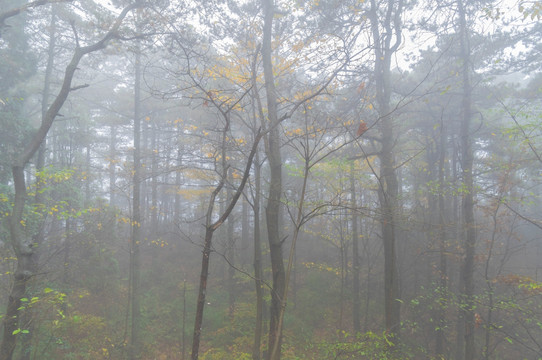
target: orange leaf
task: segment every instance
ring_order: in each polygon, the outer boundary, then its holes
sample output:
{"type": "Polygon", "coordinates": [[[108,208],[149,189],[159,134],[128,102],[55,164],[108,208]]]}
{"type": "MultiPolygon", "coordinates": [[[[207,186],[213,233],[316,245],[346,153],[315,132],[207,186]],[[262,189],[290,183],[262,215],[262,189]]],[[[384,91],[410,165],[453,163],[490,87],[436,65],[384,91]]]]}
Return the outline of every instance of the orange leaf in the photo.
{"type": "Polygon", "coordinates": [[[361,121],[356,134],[356,137],[359,137],[365,133],[368,129],[367,124],[366,125],[365,121],[361,120],[361,121]]]}

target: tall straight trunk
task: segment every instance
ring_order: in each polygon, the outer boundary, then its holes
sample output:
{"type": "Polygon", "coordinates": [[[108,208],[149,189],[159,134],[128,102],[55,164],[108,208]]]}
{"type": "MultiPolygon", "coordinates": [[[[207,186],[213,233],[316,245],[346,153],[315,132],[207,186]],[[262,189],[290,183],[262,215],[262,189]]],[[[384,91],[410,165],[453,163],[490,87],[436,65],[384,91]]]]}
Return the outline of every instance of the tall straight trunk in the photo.
{"type": "Polygon", "coordinates": [[[109,199],[109,203],[111,207],[116,206],[116,167],[115,163],[116,153],[116,144],[117,130],[116,125],[111,124],[110,127],[110,132],[109,155],[109,199]]]}
{"type": "MultiPolygon", "coordinates": [[[[270,149],[277,148],[270,154],[273,160],[269,159],[271,169],[271,177],[268,202],[266,209],[266,216],[272,273],[271,305],[270,310],[269,349],[273,349],[276,345],[280,350],[282,339],[282,330],[279,326],[279,319],[284,295],[285,283],[285,270],[282,255],[282,243],[279,232],[280,226],[280,196],[282,187],[281,172],[282,173],[279,149],[278,148],[279,144],[271,139],[274,135],[270,135],[270,149]],[[278,337],[278,345],[274,343],[278,337]]],[[[280,351],[275,352],[275,357],[271,359],[271,353],[269,353],[269,360],[276,360],[280,359],[280,351]]]]}
{"type": "MultiPolygon", "coordinates": [[[[348,218],[347,214],[346,209],[341,209],[338,213],[338,223],[339,227],[338,231],[339,235],[339,243],[340,265],[340,278],[339,301],[339,312],[337,324],[337,329],[342,331],[343,329],[344,305],[345,301],[345,290],[347,283],[348,254],[347,249],[347,245],[344,234],[345,230],[344,225],[348,218]]],[[[344,185],[341,180],[340,189],[344,188],[344,185]]]]}
{"type": "Polygon", "coordinates": [[[397,266],[396,241],[396,230],[398,211],[398,182],[395,168],[393,147],[395,142],[395,136],[390,104],[391,94],[391,58],[401,43],[401,23],[402,1],[388,0],[385,12],[385,17],[382,21],[382,30],[378,12],[379,8],[375,0],[371,0],[370,20],[375,52],[375,68],[374,72],[376,91],[376,100],[379,117],[378,128],[380,132],[381,149],[378,156],[380,163],[379,190],[378,194],[380,206],[381,227],[384,249],[384,289],[385,327],[390,334],[398,335],[400,324],[400,305],[399,282],[397,266]]]}
{"type": "MultiPolygon", "coordinates": [[[[456,330],[455,355],[455,360],[464,360],[465,340],[465,330],[464,311],[460,306],[457,311],[456,330]]],[[[462,225],[460,209],[460,196],[454,196],[453,201],[453,211],[454,237],[455,243],[459,245],[462,240],[462,225]]],[[[456,141],[452,141],[453,158],[452,171],[452,187],[457,188],[460,186],[459,181],[458,167],[459,161],[459,152],[460,150],[456,144],[456,141]]],[[[464,267],[461,262],[459,265],[459,275],[457,287],[457,293],[462,295],[464,287],[464,267]]],[[[459,301],[462,301],[461,297],[459,301]]]]}
{"type": "Polygon", "coordinates": [[[150,150],[151,158],[151,213],[150,234],[156,236],[158,229],[159,220],[158,215],[158,159],[159,151],[158,147],[157,136],[158,136],[154,120],[151,124],[150,133],[151,141],[151,152],[150,150]]]}
{"type": "MultiPolygon", "coordinates": [[[[494,298],[494,287],[489,273],[490,263],[492,259],[493,253],[498,231],[499,221],[498,216],[503,194],[501,188],[501,191],[495,205],[495,209],[492,215],[492,221],[493,225],[491,235],[488,252],[485,265],[484,278],[486,283],[488,298],[485,333],[485,343],[483,349],[483,355],[485,360],[489,360],[491,357],[490,343],[491,345],[491,333],[494,328],[493,324],[494,298]]],[[[501,259],[501,266],[504,262],[501,259]]]]}
{"type": "Polygon", "coordinates": [[[181,359],[184,360],[186,359],[186,347],[187,349],[186,340],[186,317],[187,319],[186,312],[186,280],[183,280],[183,288],[182,295],[183,303],[182,316],[181,337],[181,347],[182,351],[181,355],[181,359]]]}
{"type": "Polygon", "coordinates": [[[199,349],[202,327],[207,284],[211,250],[212,240],[214,230],[210,224],[207,223],[204,241],[204,245],[202,255],[202,266],[200,276],[199,291],[198,295],[196,313],[192,344],[191,359],[196,360],[199,358],[199,349]]]}
{"type": "MultiPolygon", "coordinates": [[[[180,228],[181,216],[181,193],[180,195],[181,179],[182,155],[183,151],[182,146],[178,143],[177,155],[177,160],[176,164],[177,168],[175,172],[175,188],[174,219],[174,223],[177,229],[180,228]]],[[[178,142],[182,139],[180,139],[182,132],[180,125],[177,130],[178,135],[178,142]]]]}
{"type": "Polygon", "coordinates": [[[465,360],[473,360],[476,356],[475,352],[474,335],[475,324],[474,321],[474,264],[476,235],[474,223],[474,188],[472,170],[473,172],[473,161],[472,138],[470,131],[471,127],[472,106],[471,102],[472,90],[470,79],[470,68],[471,64],[470,57],[469,38],[466,20],[466,13],[463,1],[459,0],[458,5],[460,45],[460,53],[462,64],[462,84],[463,90],[461,106],[461,126],[460,130],[461,140],[461,149],[463,180],[462,205],[464,244],[465,257],[463,267],[463,295],[465,303],[464,309],[465,333],[465,360]]]}
{"type": "Polygon", "coordinates": [[[244,196],[242,200],[241,217],[241,250],[239,258],[241,264],[248,264],[250,260],[250,256],[249,252],[251,240],[250,237],[249,210],[249,205],[247,200],[244,196]]]}
{"type": "Polygon", "coordinates": [[[69,282],[69,272],[70,242],[71,242],[70,235],[71,235],[70,220],[68,217],[65,221],[65,238],[63,252],[64,252],[63,265],[63,282],[66,287],[68,286],[69,282]]]}
{"type": "Polygon", "coordinates": [[[263,327],[264,297],[263,270],[262,262],[261,243],[260,217],[261,171],[261,166],[259,158],[259,152],[256,153],[254,168],[255,174],[255,187],[254,206],[253,210],[254,214],[254,232],[253,236],[254,244],[254,251],[253,260],[256,294],[256,316],[255,323],[254,340],[252,352],[252,360],[261,360],[261,343],[263,327]]]}
{"type": "MultiPolygon", "coordinates": [[[[234,231],[235,219],[232,213],[227,220],[226,232],[227,242],[227,257],[229,262],[228,266],[227,277],[228,294],[229,306],[228,314],[231,320],[233,319],[235,308],[235,270],[234,266],[235,262],[235,244],[234,231]]],[[[229,203],[232,197],[232,191],[231,187],[227,187],[227,197],[229,203]]],[[[229,171],[228,176],[231,184],[233,178],[231,175],[231,171],[229,171]]]]}
{"type": "Polygon", "coordinates": [[[141,205],[140,210],[142,219],[151,219],[151,201],[152,197],[151,182],[151,169],[147,165],[151,160],[148,151],[150,146],[149,137],[150,132],[148,123],[146,120],[141,122],[141,128],[140,151],[142,167],[140,176],[141,178],[140,191],[141,189],[140,198],[141,205]]]}
{"type": "MultiPolygon", "coordinates": [[[[158,136],[155,122],[152,120],[150,124],[150,151],[147,152],[150,154],[151,170],[150,176],[151,194],[150,223],[147,231],[149,240],[157,240],[159,237],[159,223],[158,186],[158,181],[159,177],[158,172],[158,168],[159,146],[157,138],[158,136]]],[[[151,273],[153,281],[158,282],[160,281],[160,258],[153,253],[151,260],[151,273]]]]}
{"type": "MultiPolygon", "coordinates": [[[[222,253],[227,254],[229,247],[229,243],[227,237],[227,228],[222,227],[217,230],[217,236],[222,239],[225,239],[224,246],[222,253]]],[[[226,195],[223,189],[219,195],[220,199],[219,206],[219,213],[224,213],[226,207],[226,203],[229,199],[226,191],[226,195]]],[[[228,289],[228,280],[229,266],[227,260],[224,263],[224,268],[221,272],[222,278],[222,282],[228,289]]]]}
{"type": "Polygon", "coordinates": [[[85,148],[85,171],[87,175],[85,182],[85,195],[84,206],[86,207],[90,206],[91,194],[91,179],[90,175],[91,167],[91,148],[90,141],[89,143],[85,148]]]}
{"type": "MultiPolygon", "coordinates": [[[[445,297],[448,293],[448,288],[447,259],[446,255],[447,247],[446,217],[445,194],[445,188],[446,144],[446,130],[443,123],[441,123],[439,147],[438,180],[440,190],[438,194],[439,238],[439,278],[440,298],[445,297]]],[[[436,331],[436,355],[445,356],[445,345],[446,311],[445,304],[439,304],[437,316],[437,323],[438,327],[436,331]]]]}
{"type": "MultiPolygon", "coordinates": [[[[260,214],[261,206],[261,173],[262,163],[260,160],[260,151],[255,152],[254,173],[255,178],[254,183],[255,188],[254,193],[253,213],[254,217],[254,228],[253,239],[254,245],[253,262],[256,293],[256,314],[253,346],[252,351],[252,360],[261,360],[261,346],[263,334],[265,311],[263,271],[261,243],[261,218],[260,214]]],[[[263,124],[265,120],[261,99],[258,93],[256,69],[260,49],[258,48],[255,54],[252,66],[252,81],[253,103],[252,110],[256,125],[259,119],[260,124],[263,124]]],[[[267,139],[264,140],[267,148],[267,139]]]]}
{"type": "Polygon", "coordinates": [[[278,119],[277,100],[272,60],[272,26],[274,14],[274,0],[262,0],[264,15],[262,50],[262,56],[267,104],[269,128],[267,154],[270,171],[270,177],[268,199],[266,210],[266,220],[272,272],[272,280],[268,352],[267,356],[268,360],[279,360],[281,352],[282,332],[280,325],[280,315],[285,289],[285,269],[282,254],[282,242],[280,235],[281,204],[280,199],[282,192],[282,162],[280,150],[280,141],[279,130],[277,126],[278,119]],[[278,351],[271,350],[278,347],[278,351]]]}
{"type": "Polygon", "coordinates": [[[139,41],[136,46],[135,59],[134,105],[134,148],[133,159],[134,163],[133,176],[132,225],[132,236],[130,257],[131,287],[131,331],[129,353],[129,358],[132,360],[140,358],[141,348],[141,325],[140,302],[140,245],[143,238],[142,233],[141,196],[142,171],[141,162],[141,108],[140,104],[141,100],[141,53],[139,41]]]}
{"type": "Polygon", "coordinates": [[[351,162],[350,167],[350,182],[351,204],[352,239],[352,261],[353,269],[352,273],[353,291],[353,299],[352,303],[353,307],[353,328],[355,333],[361,332],[361,314],[360,285],[360,269],[359,246],[359,236],[358,223],[357,204],[354,171],[354,162],[351,162]]]}

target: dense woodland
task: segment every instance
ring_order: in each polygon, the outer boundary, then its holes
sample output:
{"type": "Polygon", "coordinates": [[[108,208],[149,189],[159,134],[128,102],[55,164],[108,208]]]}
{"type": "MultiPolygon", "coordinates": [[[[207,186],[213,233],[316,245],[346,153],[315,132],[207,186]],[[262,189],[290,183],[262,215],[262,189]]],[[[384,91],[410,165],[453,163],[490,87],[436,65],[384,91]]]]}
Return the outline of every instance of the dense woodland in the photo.
{"type": "Polygon", "coordinates": [[[541,2],[476,0],[211,0],[109,0],[2,0],[0,6],[0,360],[95,359],[456,359],[542,359],[542,253],[541,2]]]}

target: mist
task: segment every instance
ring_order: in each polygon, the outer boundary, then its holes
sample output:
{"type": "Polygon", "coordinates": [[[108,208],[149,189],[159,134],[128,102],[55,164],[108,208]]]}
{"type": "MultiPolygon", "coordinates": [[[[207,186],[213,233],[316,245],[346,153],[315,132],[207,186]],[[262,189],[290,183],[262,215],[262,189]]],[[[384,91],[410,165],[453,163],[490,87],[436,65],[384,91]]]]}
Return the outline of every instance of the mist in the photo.
{"type": "Polygon", "coordinates": [[[0,11],[0,360],[95,359],[263,360],[296,359],[542,359],[542,281],[537,277],[542,266],[540,72],[541,2],[461,0],[187,1],[3,0],[0,11]]]}

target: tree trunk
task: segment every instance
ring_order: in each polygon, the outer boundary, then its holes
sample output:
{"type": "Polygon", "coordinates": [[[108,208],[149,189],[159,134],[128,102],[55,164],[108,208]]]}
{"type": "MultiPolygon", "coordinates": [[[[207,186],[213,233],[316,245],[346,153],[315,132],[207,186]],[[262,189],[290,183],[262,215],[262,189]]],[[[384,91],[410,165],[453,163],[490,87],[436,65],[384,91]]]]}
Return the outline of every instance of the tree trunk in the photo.
{"type": "MultiPolygon", "coordinates": [[[[84,206],[86,207],[90,206],[91,196],[91,179],[90,175],[91,169],[91,143],[89,140],[89,142],[85,148],[85,173],[87,174],[85,182],[85,195],[84,206]]],[[[88,125],[84,127],[87,134],[89,133],[88,129],[88,125]]]]}
{"type": "MultiPolygon", "coordinates": [[[[54,61],[56,41],[56,17],[53,5],[51,11],[51,19],[49,29],[49,39],[47,61],[44,79],[44,86],[42,95],[41,112],[42,119],[44,119],[48,108],[51,92],[51,77],[54,65],[54,61]]],[[[32,308],[25,308],[25,329],[29,331],[22,339],[22,349],[21,360],[30,360],[31,357],[32,341],[34,337],[34,321],[32,321],[32,308]]],[[[33,272],[36,273],[39,262],[39,254],[45,235],[43,223],[39,228],[38,233],[33,238],[33,244],[36,249],[33,261],[34,265],[33,272]]],[[[45,165],[46,137],[38,150],[36,169],[36,173],[42,171],[45,165]]],[[[34,202],[36,204],[43,204],[44,198],[42,188],[42,182],[37,181],[34,202]]],[[[32,298],[33,294],[26,294],[26,298],[32,298]]]]}
{"type": "Polygon", "coordinates": [[[131,287],[131,332],[129,352],[129,356],[130,360],[139,359],[141,352],[141,325],[140,302],[140,245],[143,238],[142,233],[141,196],[142,171],[141,160],[141,108],[140,104],[141,100],[141,54],[140,45],[138,41],[135,56],[135,71],[134,94],[134,149],[133,158],[134,162],[133,175],[132,224],[132,236],[130,257],[131,287]]]}
{"type": "Polygon", "coordinates": [[[272,60],[272,26],[274,14],[274,2],[270,0],[261,0],[264,11],[264,17],[262,51],[262,57],[267,100],[268,120],[269,127],[267,155],[270,169],[270,181],[266,214],[266,219],[271,262],[272,278],[270,317],[268,352],[267,356],[268,360],[276,360],[280,359],[282,337],[280,325],[280,316],[285,287],[285,272],[282,247],[283,242],[280,236],[280,214],[281,204],[280,199],[282,192],[282,161],[280,151],[280,140],[278,127],[277,98],[274,80],[272,60]],[[272,355],[274,347],[279,350],[272,355]]]}
{"type": "Polygon", "coordinates": [[[252,354],[252,360],[261,360],[261,344],[263,325],[264,299],[263,276],[263,272],[261,248],[260,212],[261,175],[261,166],[259,158],[259,154],[257,151],[255,161],[255,179],[254,214],[254,258],[253,262],[254,266],[254,272],[256,292],[256,313],[254,339],[252,354]]]}
{"type": "Polygon", "coordinates": [[[191,355],[191,360],[197,360],[199,356],[199,349],[202,327],[207,284],[208,274],[213,233],[214,229],[208,224],[206,228],[203,251],[198,295],[196,312],[191,355]]]}
{"type": "Polygon", "coordinates": [[[381,31],[377,5],[375,0],[371,0],[370,20],[375,49],[375,69],[376,99],[379,118],[378,128],[381,136],[381,148],[379,154],[380,165],[379,188],[378,194],[380,205],[381,227],[384,249],[384,292],[385,322],[386,330],[391,334],[398,335],[400,324],[400,305],[399,282],[397,266],[396,243],[396,226],[398,211],[398,183],[395,169],[393,148],[395,143],[395,135],[393,129],[393,122],[390,105],[391,91],[391,59],[401,42],[401,25],[402,1],[388,0],[385,12],[385,17],[382,21],[383,30],[381,31]],[[392,38],[396,39],[392,46],[392,38]]]}
{"type": "Polygon", "coordinates": [[[494,288],[492,282],[492,280],[489,275],[489,269],[497,236],[499,220],[498,219],[499,208],[502,200],[502,192],[495,203],[495,210],[492,215],[493,224],[487,257],[485,266],[484,277],[487,288],[488,300],[485,331],[485,343],[483,349],[483,355],[485,360],[489,360],[491,355],[490,347],[491,341],[491,333],[493,329],[493,325],[494,295],[494,288]]]}
{"type": "Polygon", "coordinates": [[[239,259],[239,263],[244,264],[248,264],[250,260],[250,252],[249,254],[251,240],[250,237],[249,211],[249,205],[247,200],[244,196],[242,200],[241,219],[241,242],[240,247],[241,249],[239,259]]]}
{"type": "MultiPolygon", "coordinates": [[[[181,197],[180,193],[181,181],[182,154],[182,146],[178,143],[177,158],[177,163],[176,161],[177,168],[175,174],[175,189],[174,218],[174,222],[176,229],[180,229],[181,215],[181,197]]],[[[178,142],[182,141],[180,138],[182,133],[180,125],[177,130],[178,142]]]]}
{"type": "MultiPolygon", "coordinates": [[[[150,221],[150,225],[148,229],[148,239],[152,241],[160,239],[159,228],[160,219],[159,216],[158,193],[158,162],[159,154],[158,133],[154,119],[151,119],[150,128],[150,151],[147,152],[150,154],[151,170],[150,178],[151,186],[151,198],[150,221]]],[[[157,249],[151,246],[151,271],[153,282],[159,283],[160,279],[160,267],[161,269],[160,259],[155,252],[157,249]]],[[[164,206],[163,202],[160,206],[164,206]]]]}
{"type": "Polygon", "coordinates": [[[115,163],[116,155],[116,144],[117,132],[116,125],[111,124],[110,129],[109,160],[109,203],[112,208],[116,206],[116,167],[115,163]]]}
{"type": "MultiPolygon", "coordinates": [[[[249,176],[255,154],[257,151],[258,145],[262,135],[258,133],[254,140],[253,146],[249,155],[242,179],[239,186],[229,202],[224,212],[220,214],[219,219],[212,223],[213,210],[216,198],[224,185],[226,177],[227,167],[225,162],[226,156],[224,146],[222,155],[223,163],[223,173],[219,183],[212,193],[210,198],[206,216],[204,245],[203,250],[202,263],[195,320],[194,327],[191,357],[192,360],[197,360],[199,356],[199,348],[203,321],[203,317],[207,285],[207,281],[213,233],[227,220],[242,193],[249,176]]],[[[229,128],[229,117],[226,113],[226,126],[223,133],[223,146],[225,143],[226,133],[229,128]]]]}
{"type": "MultiPolygon", "coordinates": [[[[234,228],[235,220],[233,214],[230,215],[227,220],[226,234],[227,248],[228,268],[227,275],[228,297],[229,304],[228,313],[230,320],[233,320],[235,309],[235,270],[234,266],[235,262],[235,247],[234,228]]],[[[230,202],[232,197],[232,191],[231,187],[227,187],[227,201],[230,202]]],[[[228,171],[228,177],[231,184],[234,178],[231,175],[231,171],[228,171]]]]}
{"type": "Polygon", "coordinates": [[[475,246],[476,236],[474,220],[474,190],[472,170],[473,170],[473,165],[472,137],[470,132],[471,116],[471,103],[472,89],[470,81],[470,53],[465,8],[462,0],[458,0],[459,27],[462,68],[463,91],[461,109],[462,116],[461,127],[461,147],[463,179],[463,186],[465,190],[462,193],[462,208],[464,235],[464,245],[465,255],[463,267],[463,295],[465,303],[463,308],[465,325],[465,360],[475,360],[474,331],[475,327],[474,320],[474,266],[475,246]]]}
{"type": "Polygon", "coordinates": [[[69,285],[69,271],[70,243],[71,241],[70,236],[71,232],[70,223],[70,219],[66,217],[65,224],[65,238],[63,252],[64,252],[63,267],[63,282],[67,289],[69,285]]]}
{"type": "Polygon", "coordinates": [[[159,152],[157,140],[157,136],[158,136],[154,120],[151,124],[151,168],[151,215],[150,234],[155,238],[157,237],[158,225],[159,225],[158,198],[158,162],[159,152]]]}
{"type": "Polygon", "coordinates": [[[34,254],[32,240],[27,238],[21,223],[24,204],[26,196],[26,189],[24,171],[24,167],[14,166],[12,170],[15,189],[15,198],[12,213],[9,219],[9,226],[11,239],[14,250],[17,257],[17,267],[14,276],[14,283],[9,296],[6,314],[4,317],[4,331],[2,343],[0,349],[0,359],[11,360],[16,346],[16,335],[12,333],[19,328],[19,321],[18,317],[21,304],[21,298],[25,296],[27,282],[31,277],[33,273],[33,256],[34,254]]]}
{"type": "MultiPolygon", "coordinates": [[[[439,264],[439,290],[440,298],[447,297],[448,291],[447,257],[446,256],[447,244],[446,219],[445,192],[446,187],[445,180],[446,152],[446,130],[443,123],[441,123],[439,149],[438,176],[439,189],[438,200],[439,228],[439,251],[440,255],[439,264]]],[[[443,303],[439,304],[437,316],[436,347],[436,354],[444,358],[445,352],[445,341],[446,315],[446,305],[443,303]]]]}
{"type": "Polygon", "coordinates": [[[181,337],[181,346],[182,350],[181,359],[184,360],[186,359],[186,350],[187,346],[186,341],[186,332],[185,334],[186,326],[186,317],[187,319],[186,312],[186,280],[183,280],[183,288],[182,295],[183,303],[182,316],[181,337]]]}
{"type": "Polygon", "coordinates": [[[352,239],[352,261],[353,269],[352,273],[353,291],[353,328],[355,333],[359,333],[361,330],[361,316],[360,311],[361,311],[360,288],[360,269],[359,246],[359,236],[358,223],[357,206],[354,171],[354,161],[350,165],[350,182],[351,204],[352,239]]]}

